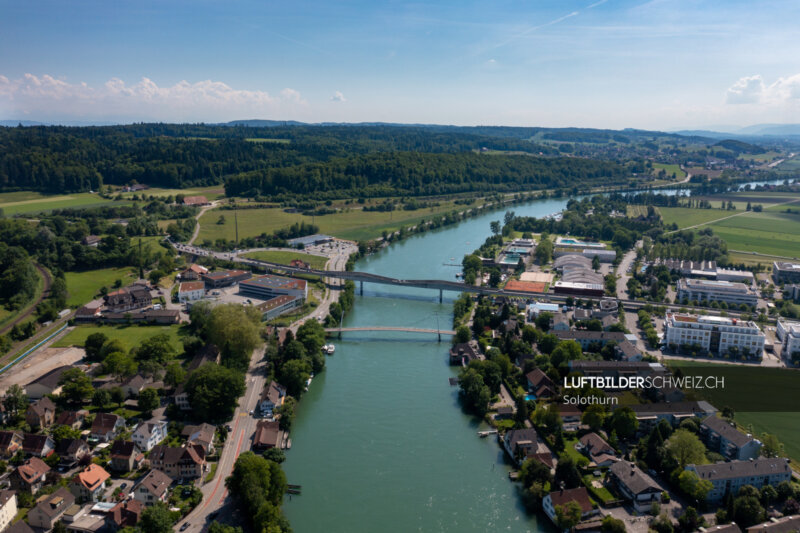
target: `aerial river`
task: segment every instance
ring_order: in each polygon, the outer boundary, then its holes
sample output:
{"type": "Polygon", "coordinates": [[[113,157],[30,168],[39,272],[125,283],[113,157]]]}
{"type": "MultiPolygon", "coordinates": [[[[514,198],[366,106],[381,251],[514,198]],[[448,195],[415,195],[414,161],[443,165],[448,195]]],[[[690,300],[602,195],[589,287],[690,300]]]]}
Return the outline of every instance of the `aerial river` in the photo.
{"type": "MultiPolygon", "coordinates": [[[[300,402],[284,467],[289,483],[302,485],[302,495],[285,500],[284,509],[296,533],[408,532],[413,531],[457,532],[461,533],[495,531],[529,532],[554,530],[546,518],[527,514],[517,493],[517,484],[508,481],[509,467],[495,438],[478,438],[479,422],[461,412],[456,391],[447,381],[458,373],[446,363],[450,338],[445,335],[439,343],[434,335],[384,332],[345,333],[343,340],[334,340],[336,351],[300,402]]],[[[504,210],[482,214],[459,224],[408,238],[358,262],[355,269],[398,278],[455,280],[462,257],[479,246],[490,233],[490,221],[502,220],[504,210]]],[[[363,297],[357,290],[355,308],[345,317],[344,326],[397,326],[451,329],[453,293],[445,293],[445,302],[439,305],[438,292],[365,284],[363,297]]],[[[564,210],[568,198],[540,200],[508,208],[518,215],[540,217],[564,210]]]]}

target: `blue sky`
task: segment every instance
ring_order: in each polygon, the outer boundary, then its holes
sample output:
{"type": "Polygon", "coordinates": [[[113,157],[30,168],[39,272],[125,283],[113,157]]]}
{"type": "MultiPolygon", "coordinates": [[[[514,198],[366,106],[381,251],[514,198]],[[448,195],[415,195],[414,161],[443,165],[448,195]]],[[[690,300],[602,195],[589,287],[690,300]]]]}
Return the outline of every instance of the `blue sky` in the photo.
{"type": "Polygon", "coordinates": [[[118,121],[148,120],[206,122],[251,118],[311,121],[381,121],[459,124],[490,124],[662,129],[800,121],[800,1],[607,0],[554,2],[529,0],[411,2],[393,1],[297,1],[280,3],[262,0],[0,1],[0,119],[118,121]]]}

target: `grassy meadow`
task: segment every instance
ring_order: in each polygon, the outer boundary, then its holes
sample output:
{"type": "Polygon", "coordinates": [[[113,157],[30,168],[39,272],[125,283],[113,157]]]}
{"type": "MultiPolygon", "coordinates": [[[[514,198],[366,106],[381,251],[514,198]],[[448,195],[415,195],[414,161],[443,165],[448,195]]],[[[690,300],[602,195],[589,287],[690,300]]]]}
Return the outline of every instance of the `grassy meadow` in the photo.
{"type": "Polygon", "coordinates": [[[65,276],[67,284],[68,298],[67,303],[69,307],[76,308],[84,305],[95,298],[99,296],[99,291],[103,286],[108,287],[111,291],[116,280],[122,280],[122,286],[130,285],[136,279],[135,270],[129,267],[121,268],[113,267],[111,268],[85,271],[81,272],[67,272],[65,276]]]}
{"type": "Polygon", "coordinates": [[[246,254],[245,257],[264,261],[287,265],[294,259],[299,259],[309,264],[314,269],[323,269],[328,261],[327,257],[312,254],[300,253],[293,251],[259,251],[246,254]]]}
{"type": "MultiPolygon", "coordinates": [[[[42,212],[56,209],[93,207],[113,202],[103,198],[96,194],[84,193],[78,193],[62,195],[45,195],[37,192],[27,191],[18,191],[20,192],[0,193],[0,206],[5,216],[42,212]]],[[[115,205],[121,205],[118,201],[115,205]]]]}
{"type": "Polygon", "coordinates": [[[118,339],[125,345],[128,350],[137,346],[143,341],[158,334],[168,333],[172,345],[179,354],[182,350],[181,333],[181,326],[174,324],[169,326],[153,325],[142,326],[138,325],[125,326],[107,325],[96,326],[92,325],[84,325],[78,326],[54,343],[52,347],[65,347],[76,346],[83,347],[88,336],[98,332],[103,333],[110,339],[118,339]]]}

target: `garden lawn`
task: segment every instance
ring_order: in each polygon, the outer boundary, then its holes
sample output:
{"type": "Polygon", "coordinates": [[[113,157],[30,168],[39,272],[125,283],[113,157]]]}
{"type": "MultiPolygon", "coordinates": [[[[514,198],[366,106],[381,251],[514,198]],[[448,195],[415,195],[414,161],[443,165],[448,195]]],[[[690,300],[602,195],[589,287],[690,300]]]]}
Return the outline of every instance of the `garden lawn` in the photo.
{"type": "Polygon", "coordinates": [[[165,326],[159,325],[133,325],[129,326],[113,325],[84,325],[78,326],[53,344],[53,347],[65,347],[76,346],[83,347],[88,336],[98,332],[104,333],[110,339],[119,339],[129,349],[136,347],[143,341],[158,334],[166,333],[170,336],[171,344],[178,353],[182,353],[182,344],[181,340],[182,332],[178,324],[165,326]]]}
{"type": "Polygon", "coordinates": [[[122,286],[130,285],[136,279],[133,268],[127,267],[121,268],[115,267],[103,269],[86,271],[80,272],[67,272],[65,276],[67,284],[68,296],[67,304],[69,307],[76,308],[81,306],[96,298],[99,294],[100,289],[104,286],[111,290],[116,280],[122,280],[122,286]]]}
{"type": "Polygon", "coordinates": [[[299,259],[309,264],[312,269],[324,269],[329,258],[317,255],[301,253],[294,251],[271,251],[261,251],[245,254],[245,257],[264,261],[287,265],[294,259],[299,259]]]}

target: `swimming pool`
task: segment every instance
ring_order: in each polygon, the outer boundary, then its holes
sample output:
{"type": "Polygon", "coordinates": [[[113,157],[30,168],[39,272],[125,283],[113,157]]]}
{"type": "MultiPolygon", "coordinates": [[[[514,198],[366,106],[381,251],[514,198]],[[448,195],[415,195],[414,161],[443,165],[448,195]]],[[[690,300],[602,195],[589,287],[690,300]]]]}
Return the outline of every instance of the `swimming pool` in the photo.
{"type": "Polygon", "coordinates": [[[500,262],[501,264],[512,265],[518,265],[521,256],[520,254],[512,253],[508,253],[503,256],[500,262]]]}

